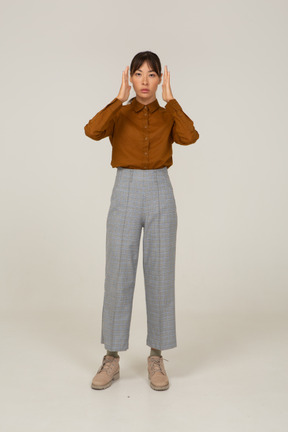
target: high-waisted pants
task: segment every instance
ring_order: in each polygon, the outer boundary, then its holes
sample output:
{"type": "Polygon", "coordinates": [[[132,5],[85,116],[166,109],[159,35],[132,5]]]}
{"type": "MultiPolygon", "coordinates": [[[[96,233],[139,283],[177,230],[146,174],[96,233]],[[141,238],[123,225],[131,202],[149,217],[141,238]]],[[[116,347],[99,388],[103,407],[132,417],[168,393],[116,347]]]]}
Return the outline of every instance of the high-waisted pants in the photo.
{"type": "Polygon", "coordinates": [[[112,192],[106,225],[106,257],[104,299],[102,313],[101,343],[110,351],[123,351],[128,349],[133,299],[141,233],[143,227],[143,271],[144,275],[147,323],[147,335],[146,344],[152,348],[163,350],[176,347],[175,302],[175,263],[177,216],[176,203],[167,167],[147,170],[118,167],[112,192]]]}

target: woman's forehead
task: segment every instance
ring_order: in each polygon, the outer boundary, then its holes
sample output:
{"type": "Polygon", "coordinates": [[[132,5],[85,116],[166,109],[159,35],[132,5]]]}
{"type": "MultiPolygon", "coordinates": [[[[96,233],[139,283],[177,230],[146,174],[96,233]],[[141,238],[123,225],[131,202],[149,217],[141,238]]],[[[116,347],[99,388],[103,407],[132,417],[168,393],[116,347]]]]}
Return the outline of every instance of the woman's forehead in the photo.
{"type": "Polygon", "coordinates": [[[154,71],[154,70],[152,66],[147,63],[149,62],[144,61],[146,62],[141,63],[143,64],[136,70],[143,71],[143,69],[147,68],[151,68],[147,71],[150,72],[154,71]]]}

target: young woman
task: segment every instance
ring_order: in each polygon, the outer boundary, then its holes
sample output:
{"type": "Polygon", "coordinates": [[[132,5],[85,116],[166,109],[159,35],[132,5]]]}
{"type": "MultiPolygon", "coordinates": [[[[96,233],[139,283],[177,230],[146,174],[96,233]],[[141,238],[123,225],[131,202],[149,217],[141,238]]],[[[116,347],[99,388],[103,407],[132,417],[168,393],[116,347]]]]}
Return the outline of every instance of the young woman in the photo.
{"type": "Polygon", "coordinates": [[[165,65],[162,89],[162,98],[166,103],[165,108],[160,106],[156,97],[156,92],[162,78],[161,65],[158,55],[148,50],[135,55],[130,66],[130,79],[136,96],[123,105],[128,99],[131,87],[128,81],[128,65],[122,73],[122,83],[118,95],[104,108],[95,115],[85,126],[85,134],[92,139],[100,140],[108,136],[112,146],[112,155],[111,166],[117,169],[106,225],[106,259],[101,341],[107,351],[90,387],[94,389],[103,389],[109,387],[119,376],[119,351],[128,350],[128,345],[136,272],[141,234],[143,227],[143,264],[147,319],[147,336],[146,343],[151,349],[148,358],[148,377],[152,388],[156,390],[165,390],[169,388],[169,382],[160,351],[176,347],[175,306],[175,264],[177,213],[173,189],[167,169],[172,165],[172,142],[187,145],[197,142],[199,136],[193,122],[183,111],[179,104],[173,96],[170,84],[170,73],[165,65]]]}

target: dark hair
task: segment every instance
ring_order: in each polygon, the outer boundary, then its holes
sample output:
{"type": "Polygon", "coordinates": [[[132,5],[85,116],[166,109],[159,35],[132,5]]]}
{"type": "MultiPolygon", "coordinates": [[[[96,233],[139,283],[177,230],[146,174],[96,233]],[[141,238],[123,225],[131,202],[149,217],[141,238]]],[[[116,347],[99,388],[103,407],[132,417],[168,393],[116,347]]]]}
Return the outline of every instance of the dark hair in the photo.
{"type": "MultiPolygon", "coordinates": [[[[132,76],[141,66],[146,61],[151,68],[151,69],[155,71],[158,76],[161,77],[161,63],[159,57],[154,53],[150,51],[143,51],[138,53],[133,57],[133,58],[130,65],[130,75],[132,76]]],[[[136,97],[132,97],[127,103],[131,103],[131,101],[136,97]]]]}

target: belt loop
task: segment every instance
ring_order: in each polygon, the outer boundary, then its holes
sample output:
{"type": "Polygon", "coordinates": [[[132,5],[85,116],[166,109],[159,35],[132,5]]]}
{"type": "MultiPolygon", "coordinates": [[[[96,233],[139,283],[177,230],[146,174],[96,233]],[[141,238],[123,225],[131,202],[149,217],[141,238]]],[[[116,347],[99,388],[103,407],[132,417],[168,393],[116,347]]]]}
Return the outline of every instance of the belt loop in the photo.
{"type": "Polygon", "coordinates": [[[129,181],[132,182],[133,178],[133,169],[130,169],[130,176],[129,181]]]}

